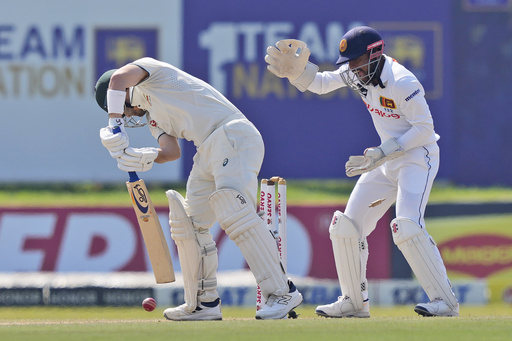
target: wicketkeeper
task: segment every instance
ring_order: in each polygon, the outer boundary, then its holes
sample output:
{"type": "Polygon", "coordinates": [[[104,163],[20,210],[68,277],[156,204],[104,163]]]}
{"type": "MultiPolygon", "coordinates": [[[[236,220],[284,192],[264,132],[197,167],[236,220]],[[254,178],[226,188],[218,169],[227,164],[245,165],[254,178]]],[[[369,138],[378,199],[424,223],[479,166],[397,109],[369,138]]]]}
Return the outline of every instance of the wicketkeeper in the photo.
{"type": "Polygon", "coordinates": [[[370,317],[370,310],[366,272],[368,253],[367,236],[374,230],[378,221],[392,204],[396,202],[396,218],[391,223],[391,232],[395,243],[401,251],[431,301],[419,304],[414,308],[418,314],[426,316],[459,316],[459,305],[450,285],[444,264],[435,242],[426,231],[424,213],[433,182],[439,168],[439,148],[431,114],[425,98],[425,91],[416,77],[397,61],[383,53],[384,41],[376,30],[364,26],[352,29],[343,36],[339,48],[338,70],[319,73],[317,66],[308,61],[310,52],[305,43],[297,40],[282,40],[267,49],[268,70],[281,78],[285,77],[300,90],[323,94],[348,86],[359,93],[370,114],[381,141],[379,146],[367,148],[362,155],[350,156],[346,164],[346,174],[350,177],[361,175],[348,201],[345,212],[336,211],[329,229],[342,295],[335,303],[316,307],[316,314],[328,317],[370,317]]]}
{"type": "Polygon", "coordinates": [[[96,99],[100,107],[109,113],[110,124],[100,131],[101,141],[118,163],[118,168],[124,171],[148,171],[153,164],[176,160],[181,154],[178,139],[182,138],[193,142],[197,148],[192,169],[188,179],[185,199],[176,191],[170,190],[166,192],[169,201],[171,236],[176,244],[184,281],[185,303],[177,307],[165,309],[164,316],[170,320],[221,320],[222,315],[217,285],[218,258],[216,245],[209,230],[216,221],[240,249],[262,291],[266,303],[256,314],[257,319],[281,319],[302,302],[302,296],[288,278],[279,260],[276,242],[256,211],[257,177],[264,157],[264,145],[260,133],[244,115],[218,91],[208,84],[167,63],[150,58],[142,58],[115,70],[108,71],[100,77],[96,85],[96,99]],[[144,116],[147,120],[152,134],[158,140],[159,148],[136,148],[130,147],[125,121],[144,116]],[[115,125],[121,127],[121,133],[113,134],[112,129],[115,125]]]}

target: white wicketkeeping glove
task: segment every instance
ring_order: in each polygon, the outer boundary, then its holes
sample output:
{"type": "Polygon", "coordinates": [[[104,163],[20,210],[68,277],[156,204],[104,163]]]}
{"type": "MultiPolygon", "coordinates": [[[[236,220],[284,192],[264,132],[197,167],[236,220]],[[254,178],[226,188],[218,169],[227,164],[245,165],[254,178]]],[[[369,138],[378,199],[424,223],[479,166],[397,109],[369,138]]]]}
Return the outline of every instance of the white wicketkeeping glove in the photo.
{"type": "Polygon", "coordinates": [[[313,80],[318,70],[318,66],[308,62],[311,53],[305,42],[293,39],[285,39],[277,42],[275,46],[269,46],[267,49],[267,55],[265,56],[265,60],[268,64],[267,69],[280,78],[288,78],[290,82],[300,90],[305,91],[307,87],[313,80]],[[298,49],[302,50],[297,54],[298,49]]]}
{"type": "Polygon", "coordinates": [[[357,176],[370,171],[378,167],[388,161],[404,155],[405,153],[400,146],[395,138],[392,138],[382,143],[379,147],[373,147],[365,149],[364,155],[350,156],[345,165],[346,173],[348,177],[357,176]]]}
{"type": "Polygon", "coordinates": [[[113,158],[117,158],[121,157],[125,148],[129,147],[129,139],[127,134],[124,128],[124,126],[120,126],[121,132],[114,134],[112,131],[112,127],[108,126],[100,129],[100,138],[102,143],[108,150],[110,154],[113,158]]]}
{"type": "Polygon", "coordinates": [[[137,148],[128,147],[124,151],[120,158],[117,159],[118,163],[118,167],[120,170],[128,172],[133,171],[146,171],[152,168],[154,161],[158,155],[158,149],[151,147],[141,148],[137,148]]]}
{"type": "Polygon", "coordinates": [[[292,81],[296,80],[304,71],[310,55],[311,54],[310,50],[306,47],[306,43],[302,41],[293,39],[285,39],[277,42],[275,46],[269,46],[267,49],[267,55],[265,56],[265,60],[268,64],[267,69],[278,77],[283,78],[285,77],[292,81]],[[300,54],[296,54],[299,47],[301,50],[300,54]]]}

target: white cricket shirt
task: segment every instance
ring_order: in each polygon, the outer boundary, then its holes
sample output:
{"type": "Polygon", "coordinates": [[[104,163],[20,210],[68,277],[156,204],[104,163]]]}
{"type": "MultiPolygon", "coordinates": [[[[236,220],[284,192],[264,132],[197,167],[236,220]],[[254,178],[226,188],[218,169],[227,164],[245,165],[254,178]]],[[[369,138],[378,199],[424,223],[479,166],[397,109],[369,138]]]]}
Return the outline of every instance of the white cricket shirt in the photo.
{"type": "Polygon", "coordinates": [[[149,112],[152,120],[166,133],[172,136],[192,141],[197,147],[216,129],[225,123],[233,119],[246,118],[236,107],[217,90],[207,83],[167,63],[146,57],[132,62],[149,73],[149,77],[132,88],[130,92],[132,106],[137,106],[149,112]]]}
{"type": "MultiPolygon", "coordinates": [[[[391,57],[384,55],[385,61],[381,75],[381,80],[385,87],[368,85],[366,97],[361,97],[369,112],[382,143],[392,137],[396,138],[403,150],[408,150],[413,148],[430,144],[438,140],[440,136],[435,133],[431,113],[425,98],[424,89],[416,77],[408,70],[391,57]]],[[[337,70],[317,73],[312,83],[308,86],[307,90],[319,94],[324,94],[340,88],[346,86],[340,75],[341,69],[348,67],[348,63],[343,65],[337,70]]]]}

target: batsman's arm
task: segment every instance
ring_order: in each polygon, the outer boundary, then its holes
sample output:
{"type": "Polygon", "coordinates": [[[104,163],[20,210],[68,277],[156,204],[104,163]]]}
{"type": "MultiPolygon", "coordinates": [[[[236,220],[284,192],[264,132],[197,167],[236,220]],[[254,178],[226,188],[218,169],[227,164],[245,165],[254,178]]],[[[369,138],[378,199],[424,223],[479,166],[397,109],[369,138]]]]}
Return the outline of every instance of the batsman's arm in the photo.
{"type": "Polygon", "coordinates": [[[164,133],[158,138],[158,142],[160,147],[159,153],[155,161],[157,163],[163,163],[176,160],[181,157],[181,151],[178,140],[176,137],[164,133]]]}
{"type": "Polygon", "coordinates": [[[107,104],[110,119],[117,119],[122,118],[124,111],[124,105],[126,101],[127,89],[138,84],[149,76],[148,72],[141,68],[133,64],[127,64],[114,72],[111,77],[107,93],[107,104]]]}

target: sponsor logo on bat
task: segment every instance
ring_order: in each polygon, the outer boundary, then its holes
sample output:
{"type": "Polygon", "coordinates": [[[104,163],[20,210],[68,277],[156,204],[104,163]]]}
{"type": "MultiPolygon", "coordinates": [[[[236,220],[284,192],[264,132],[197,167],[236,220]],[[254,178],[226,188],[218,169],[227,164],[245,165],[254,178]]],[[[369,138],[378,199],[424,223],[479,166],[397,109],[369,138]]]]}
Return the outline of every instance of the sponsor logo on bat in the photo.
{"type": "Polygon", "coordinates": [[[141,212],[146,214],[147,213],[149,208],[148,205],[147,196],[144,190],[140,185],[141,184],[138,184],[132,188],[132,200],[136,205],[141,212]],[[135,188],[136,192],[134,190],[135,188]]]}

